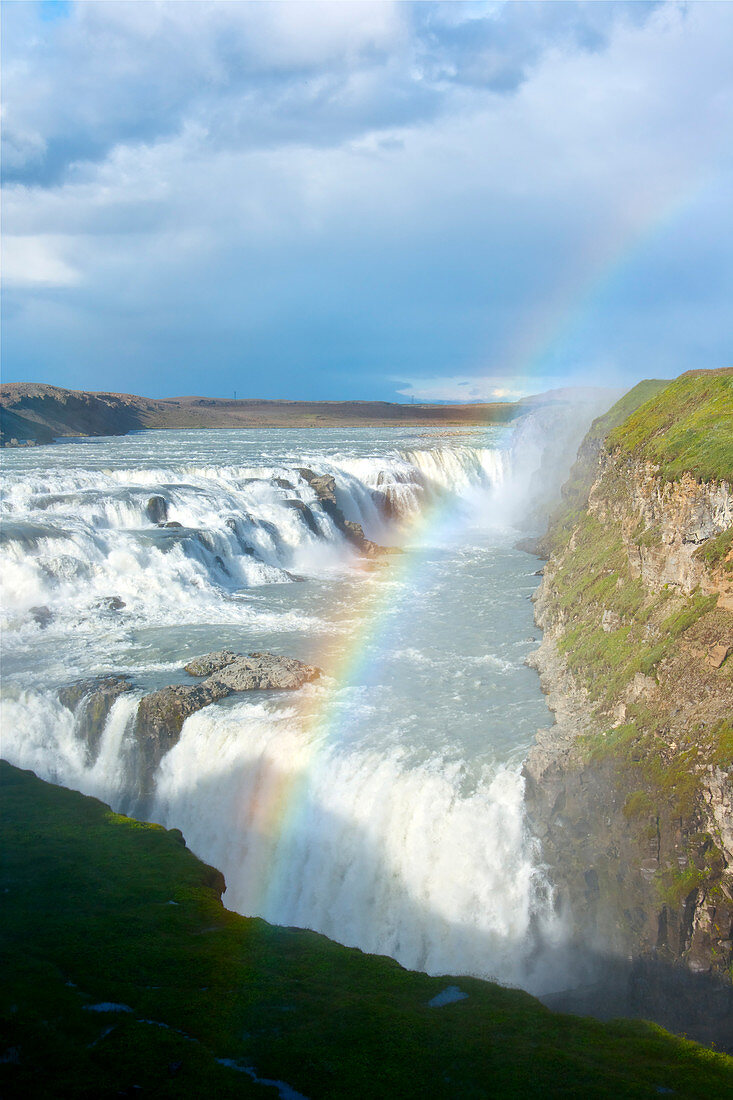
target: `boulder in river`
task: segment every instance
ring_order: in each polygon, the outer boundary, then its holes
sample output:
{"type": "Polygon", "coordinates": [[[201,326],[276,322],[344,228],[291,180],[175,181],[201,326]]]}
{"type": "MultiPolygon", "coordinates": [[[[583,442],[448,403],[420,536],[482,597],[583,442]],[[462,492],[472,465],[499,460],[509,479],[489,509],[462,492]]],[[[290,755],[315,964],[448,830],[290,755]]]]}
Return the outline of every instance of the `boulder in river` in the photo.
{"type": "Polygon", "coordinates": [[[124,601],[118,596],[114,595],[100,598],[93,606],[98,610],[115,611],[123,609],[126,605],[124,601]]]}
{"type": "Polygon", "coordinates": [[[207,677],[196,685],[177,685],[166,687],[143,697],[138,707],[136,729],[138,752],[139,794],[144,797],[150,794],[153,773],[165,753],[177,743],[185,719],[199,710],[235,692],[255,690],[293,690],[318,677],[321,671],[296,659],[260,652],[238,655],[227,649],[204,655],[189,662],[184,668],[190,675],[207,677]]]}
{"type": "Polygon", "coordinates": [[[230,650],[222,650],[210,653],[192,660],[184,666],[184,670],[190,675],[200,677],[208,676],[223,669],[238,659],[239,655],[230,650]]]}
{"type": "Polygon", "coordinates": [[[361,554],[368,558],[375,558],[385,555],[403,553],[399,548],[391,547],[385,547],[370,540],[365,535],[361,524],[349,521],[345,521],[344,525],[346,537],[361,554]]]}
{"type": "Polygon", "coordinates": [[[154,495],[149,498],[146,507],[146,514],[150,521],[154,523],[161,523],[167,520],[168,512],[168,504],[164,497],[158,495],[154,495]]]}
{"type": "Polygon", "coordinates": [[[294,690],[317,678],[321,673],[318,668],[306,664],[294,658],[284,657],[268,653],[255,652],[238,657],[206,680],[204,684],[215,681],[226,686],[230,690],[235,692],[255,690],[294,690]]]}
{"type": "Polygon", "coordinates": [[[43,606],[35,606],[30,608],[30,615],[33,621],[42,629],[48,626],[53,619],[53,612],[44,604],[43,606]]]}

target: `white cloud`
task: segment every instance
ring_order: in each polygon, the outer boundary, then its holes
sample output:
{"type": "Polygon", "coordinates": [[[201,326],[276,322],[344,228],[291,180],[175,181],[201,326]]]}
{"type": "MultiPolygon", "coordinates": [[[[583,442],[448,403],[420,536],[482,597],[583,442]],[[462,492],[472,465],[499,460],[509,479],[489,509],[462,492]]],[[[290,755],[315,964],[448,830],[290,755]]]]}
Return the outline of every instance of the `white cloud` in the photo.
{"type": "Polygon", "coordinates": [[[7,286],[26,287],[68,287],[76,285],[80,278],[79,273],[62,257],[61,252],[69,243],[67,239],[48,235],[5,235],[3,241],[2,280],[7,286]]]}
{"type": "Polygon", "coordinates": [[[515,385],[491,378],[456,376],[419,379],[394,379],[400,384],[397,390],[398,394],[407,398],[427,402],[462,402],[466,403],[511,400],[525,395],[526,389],[517,389],[515,385]]]}
{"type": "MultiPolygon", "coordinates": [[[[733,30],[733,5],[667,5],[649,19],[615,18],[616,5],[603,5],[604,39],[593,51],[531,25],[539,9],[529,5],[471,7],[471,25],[440,5],[303,8],[281,4],[80,5],[42,51],[15,62],[8,101],[28,163],[55,157],[57,172],[6,187],[4,228],[26,243],[11,245],[15,286],[66,286],[77,323],[67,331],[89,331],[89,357],[117,317],[120,362],[130,340],[136,357],[153,359],[184,323],[216,359],[224,336],[258,362],[284,364],[316,384],[327,360],[336,363],[324,389],[344,370],[368,397],[388,372],[401,372],[402,395],[421,400],[492,400],[518,393],[516,378],[552,353],[547,373],[558,379],[604,357],[630,373],[651,370],[651,345],[675,367],[711,365],[728,340],[730,211],[725,195],[732,154],[733,83],[725,47],[733,30]],[[509,94],[447,74],[466,55],[473,70],[487,65],[495,28],[520,77],[509,94]],[[638,252],[651,258],[644,283],[610,308],[597,291],[610,270],[638,252]],[[712,180],[704,214],[686,209],[684,199],[712,180]],[[454,36],[464,28],[485,35],[481,53],[454,36]],[[681,211],[667,226],[662,215],[676,203],[681,211]],[[427,49],[446,66],[421,64],[427,49]],[[152,329],[159,343],[147,353],[145,340],[152,329]]],[[[43,338],[61,358],[63,345],[19,293],[11,332],[34,349],[43,338]]],[[[551,22],[561,12],[587,14],[586,6],[544,5],[540,17],[551,22]]]]}

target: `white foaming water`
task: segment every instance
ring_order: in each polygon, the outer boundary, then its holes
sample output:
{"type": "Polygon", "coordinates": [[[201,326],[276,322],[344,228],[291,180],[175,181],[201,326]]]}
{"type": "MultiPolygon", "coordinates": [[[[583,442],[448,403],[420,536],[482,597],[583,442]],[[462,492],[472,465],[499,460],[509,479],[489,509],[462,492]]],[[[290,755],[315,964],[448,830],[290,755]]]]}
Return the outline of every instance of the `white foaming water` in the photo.
{"type": "Polygon", "coordinates": [[[535,862],[534,846],[526,833],[522,810],[522,781],[515,767],[487,765],[476,770],[435,756],[416,764],[395,746],[391,751],[349,750],[322,737],[313,742],[292,711],[275,721],[263,706],[218,712],[210,707],[189,720],[179,744],[165,757],[158,782],[155,817],[167,824],[186,822],[188,843],[211,857],[227,878],[226,904],[243,913],[258,913],[274,923],[314,928],[345,944],[394,957],[405,966],[433,973],[462,972],[535,987],[544,980],[544,960],[533,948],[556,938],[560,932],[535,862]]]}
{"type": "Polygon", "coordinates": [[[523,817],[521,761],[547,711],[535,677],[523,662],[536,641],[529,598],[536,584],[532,560],[511,548],[517,533],[505,525],[528,477],[502,430],[384,430],[309,432],[305,454],[301,432],[158,432],[7,453],[1,556],[4,663],[3,756],[41,775],[181,829],[195,853],[225,871],[228,906],[282,924],[304,926],[430,972],[472,973],[539,989],[550,982],[546,951],[561,934],[523,817]],[[144,692],[188,680],[180,667],[192,656],[223,647],[288,653],[324,667],[326,678],[294,695],[261,694],[216,704],[186,719],[178,744],[163,759],[146,804],[134,788],[136,703],[144,692]],[[316,496],[312,474],[333,476],[338,507],[376,542],[399,543],[403,522],[430,505],[440,521],[375,573],[363,573],[337,516],[316,496]],[[135,689],[116,700],[94,751],[83,742],[79,718],[58,701],[58,688],[79,678],[121,672],[131,675],[135,689]]]}

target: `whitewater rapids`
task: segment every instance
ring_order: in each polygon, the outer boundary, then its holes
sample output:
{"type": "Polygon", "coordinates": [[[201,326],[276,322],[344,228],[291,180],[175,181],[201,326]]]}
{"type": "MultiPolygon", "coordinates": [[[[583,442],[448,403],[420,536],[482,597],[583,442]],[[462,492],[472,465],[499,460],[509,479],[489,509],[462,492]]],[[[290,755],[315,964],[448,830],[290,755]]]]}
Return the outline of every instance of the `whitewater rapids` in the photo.
{"type": "Polygon", "coordinates": [[[454,431],[393,429],[310,432],[307,453],[301,451],[303,432],[154,432],[5,454],[6,488],[2,503],[3,756],[42,776],[182,830],[192,850],[226,874],[228,907],[281,924],[305,927],[430,973],[471,973],[539,991],[556,983],[549,957],[564,933],[524,818],[521,762],[538,727],[550,721],[535,675],[523,663],[539,637],[532,623],[533,559],[513,549],[517,524],[530,505],[543,453],[541,417],[510,434],[497,428],[454,431]],[[181,666],[194,655],[221,648],[279,651],[320,665],[324,678],[292,695],[266,693],[235,697],[191,715],[158,769],[149,805],[135,804],[129,780],[137,704],[144,693],[187,680],[181,666]],[[73,713],[59,702],[58,689],[80,678],[127,673],[134,687],[112,706],[96,756],[92,760],[73,713]],[[366,573],[340,525],[312,487],[313,476],[333,476],[338,509],[373,541],[405,549],[366,573]]]}

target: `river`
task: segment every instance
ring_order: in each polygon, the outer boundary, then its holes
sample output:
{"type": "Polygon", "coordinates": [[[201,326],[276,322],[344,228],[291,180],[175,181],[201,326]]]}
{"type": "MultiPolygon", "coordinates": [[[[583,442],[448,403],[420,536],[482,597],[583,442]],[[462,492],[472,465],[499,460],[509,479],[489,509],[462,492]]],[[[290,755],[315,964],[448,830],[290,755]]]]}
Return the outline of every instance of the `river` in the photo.
{"type": "Polygon", "coordinates": [[[429,973],[469,973],[541,992],[561,982],[551,959],[564,931],[524,818],[521,764],[538,728],[552,723],[536,675],[524,663],[540,637],[531,613],[538,561],[513,547],[519,533],[553,495],[588,419],[551,409],[504,428],[154,431],[5,452],[2,512],[3,756],[47,779],[101,798],[123,812],[139,813],[183,832],[192,851],[225,873],[227,907],[280,924],[305,927],[429,973]],[[289,655],[319,666],[325,675],[295,693],[242,693],[192,714],[155,776],[153,798],[143,808],[133,800],[128,778],[137,704],[143,693],[190,680],[181,667],[192,657],[224,648],[289,655]],[[115,702],[94,759],[81,738],[74,714],[59,702],[58,689],[80,678],[127,673],[135,687],[115,702]],[[339,510],[373,541],[402,551],[364,562],[314,491],[312,474],[333,476],[339,510]],[[565,457],[551,464],[549,445],[565,457]]]}

